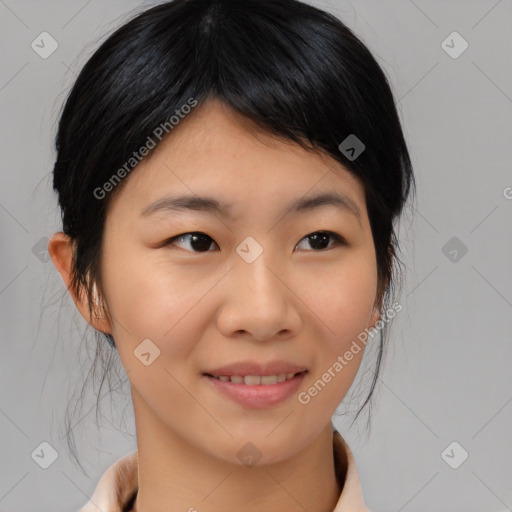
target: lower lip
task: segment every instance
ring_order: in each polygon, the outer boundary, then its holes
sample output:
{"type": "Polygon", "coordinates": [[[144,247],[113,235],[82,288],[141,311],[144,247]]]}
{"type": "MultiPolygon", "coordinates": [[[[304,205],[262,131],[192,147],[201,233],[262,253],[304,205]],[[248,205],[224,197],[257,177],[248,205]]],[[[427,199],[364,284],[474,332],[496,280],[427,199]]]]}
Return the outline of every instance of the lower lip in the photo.
{"type": "Polygon", "coordinates": [[[216,388],[240,405],[251,408],[260,409],[266,408],[281,403],[297,391],[307,372],[303,372],[290,379],[279,383],[266,385],[249,385],[230,382],[225,382],[210,376],[204,375],[216,388]]]}

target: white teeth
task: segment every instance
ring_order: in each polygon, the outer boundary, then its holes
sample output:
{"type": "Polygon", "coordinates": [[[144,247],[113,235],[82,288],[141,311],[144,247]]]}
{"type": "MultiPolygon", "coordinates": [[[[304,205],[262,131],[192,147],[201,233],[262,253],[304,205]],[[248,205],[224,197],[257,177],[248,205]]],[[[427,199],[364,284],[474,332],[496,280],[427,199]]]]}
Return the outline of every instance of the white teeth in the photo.
{"type": "Polygon", "coordinates": [[[261,383],[265,385],[274,384],[278,383],[277,382],[277,377],[276,375],[273,375],[269,376],[262,376],[261,379],[261,383]]]}
{"type": "Polygon", "coordinates": [[[252,385],[270,385],[283,382],[292,379],[296,374],[292,372],[286,374],[284,373],[276,375],[258,376],[251,375],[243,376],[223,376],[213,377],[224,382],[230,382],[239,384],[252,385]]]}

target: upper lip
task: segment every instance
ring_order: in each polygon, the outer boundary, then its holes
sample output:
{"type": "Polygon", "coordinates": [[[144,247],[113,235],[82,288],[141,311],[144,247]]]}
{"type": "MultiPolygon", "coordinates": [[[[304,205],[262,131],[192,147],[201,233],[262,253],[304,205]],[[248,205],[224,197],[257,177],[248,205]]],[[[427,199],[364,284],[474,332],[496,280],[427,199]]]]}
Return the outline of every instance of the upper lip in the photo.
{"type": "Polygon", "coordinates": [[[299,373],[308,369],[306,367],[283,361],[274,361],[266,363],[259,363],[248,361],[244,361],[242,362],[234,363],[214,369],[209,370],[203,373],[214,377],[225,376],[245,376],[249,375],[254,376],[264,376],[294,373],[299,373]]]}

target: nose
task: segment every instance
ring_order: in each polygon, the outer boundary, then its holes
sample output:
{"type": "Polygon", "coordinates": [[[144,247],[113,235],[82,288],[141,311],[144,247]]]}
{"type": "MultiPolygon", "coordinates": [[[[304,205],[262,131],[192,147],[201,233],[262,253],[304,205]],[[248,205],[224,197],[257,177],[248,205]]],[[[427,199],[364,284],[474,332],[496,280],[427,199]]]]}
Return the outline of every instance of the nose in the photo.
{"type": "Polygon", "coordinates": [[[285,339],[295,335],[299,330],[302,322],[299,309],[300,301],[293,291],[293,283],[288,282],[290,273],[281,265],[277,266],[275,257],[265,251],[252,263],[248,263],[241,258],[235,258],[233,266],[226,278],[224,299],[217,320],[218,328],[225,337],[242,337],[259,341],[275,339],[285,339]]]}

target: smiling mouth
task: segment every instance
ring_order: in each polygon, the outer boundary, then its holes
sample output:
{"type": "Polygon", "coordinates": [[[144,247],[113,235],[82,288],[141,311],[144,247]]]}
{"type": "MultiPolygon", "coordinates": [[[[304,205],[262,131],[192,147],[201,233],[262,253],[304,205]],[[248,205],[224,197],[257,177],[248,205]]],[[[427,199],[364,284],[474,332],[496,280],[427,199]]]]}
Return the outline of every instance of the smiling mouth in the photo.
{"type": "Polygon", "coordinates": [[[284,382],[292,379],[298,375],[306,374],[307,370],[299,372],[294,372],[262,376],[258,375],[250,375],[216,376],[206,373],[204,375],[223,382],[229,382],[248,386],[265,385],[272,385],[284,382]]]}

